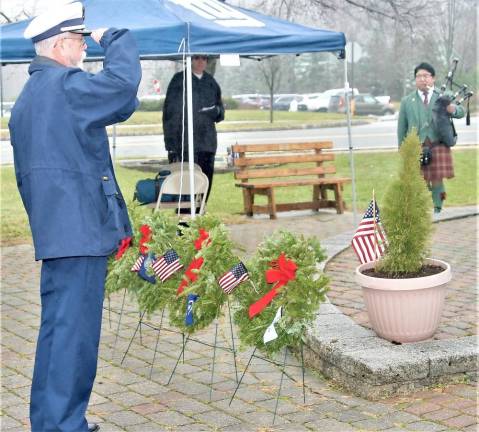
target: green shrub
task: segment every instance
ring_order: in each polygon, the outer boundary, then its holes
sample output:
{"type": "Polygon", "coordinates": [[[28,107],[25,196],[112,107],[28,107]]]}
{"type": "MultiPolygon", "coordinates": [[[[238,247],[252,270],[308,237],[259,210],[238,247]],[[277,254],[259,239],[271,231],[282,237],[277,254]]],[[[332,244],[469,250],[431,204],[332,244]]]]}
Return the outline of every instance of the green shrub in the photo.
{"type": "Polygon", "coordinates": [[[238,101],[230,97],[225,97],[223,98],[222,98],[225,109],[232,110],[238,109],[239,108],[239,104],[238,101]]]}
{"type": "Polygon", "coordinates": [[[162,100],[141,100],[139,106],[137,110],[140,111],[162,111],[164,103],[164,99],[162,100]]]}
{"type": "Polygon", "coordinates": [[[429,251],[432,232],[432,216],[430,206],[430,195],[420,170],[419,160],[421,151],[421,146],[416,130],[412,130],[405,138],[400,149],[399,177],[387,188],[383,203],[381,215],[389,243],[387,251],[384,257],[377,266],[377,270],[383,271],[394,277],[407,273],[413,273],[420,270],[429,251]]]}

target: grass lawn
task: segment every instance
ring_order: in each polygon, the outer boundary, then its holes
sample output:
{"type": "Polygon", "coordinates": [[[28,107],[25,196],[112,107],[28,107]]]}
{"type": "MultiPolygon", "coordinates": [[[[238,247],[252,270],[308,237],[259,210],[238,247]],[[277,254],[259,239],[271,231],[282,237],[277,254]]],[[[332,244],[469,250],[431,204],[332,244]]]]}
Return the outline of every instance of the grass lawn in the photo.
{"type": "MultiPolygon", "coordinates": [[[[217,131],[235,131],[257,129],[300,128],[304,125],[327,125],[336,122],[345,120],[345,115],[336,113],[300,112],[274,111],[274,123],[269,123],[269,111],[259,110],[227,110],[225,116],[225,122],[222,122],[217,125],[217,131]]],[[[125,122],[120,124],[123,127],[117,128],[117,135],[128,135],[147,134],[162,134],[162,112],[157,112],[137,111],[125,122]],[[138,129],[138,125],[144,126],[138,129]],[[130,128],[124,126],[134,126],[130,128]]],[[[1,129],[8,129],[8,118],[1,118],[1,129]]],[[[7,139],[8,135],[7,131],[1,133],[1,139],[7,139]]],[[[363,119],[366,117],[355,117],[358,119],[363,119]]],[[[112,127],[108,128],[110,135],[112,127]]]]}
{"type": "MultiPolygon", "coordinates": [[[[384,152],[382,153],[355,153],[355,159],[357,207],[360,213],[365,210],[371,198],[372,191],[374,187],[379,206],[388,183],[394,176],[397,170],[398,156],[397,152],[384,152]]],[[[1,227],[1,245],[27,242],[31,241],[27,218],[16,187],[13,167],[1,167],[1,197],[0,201],[1,227]]],[[[454,150],[454,158],[456,177],[446,182],[446,188],[448,193],[447,206],[477,205],[477,164],[479,152],[477,148],[454,150]]],[[[233,173],[215,174],[211,196],[208,205],[208,212],[218,215],[226,222],[237,222],[241,220],[240,216],[243,210],[243,200],[241,190],[234,186],[234,180],[233,173]]],[[[131,199],[137,180],[148,177],[154,178],[153,172],[149,175],[143,172],[127,169],[117,166],[116,171],[119,182],[124,195],[127,199],[131,199]]],[[[311,187],[278,188],[276,197],[278,202],[308,200],[311,196],[311,187]]],[[[337,176],[350,176],[348,154],[338,154],[336,158],[337,176]]],[[[345,200],[349,210],[351,210],[351,184],[345,186],[345,200]]],[[[262,202],[262,197],[258,197],[258,203],[262,202]]],[[[144,211],[152,211],[146,207],[144,211]]]]}

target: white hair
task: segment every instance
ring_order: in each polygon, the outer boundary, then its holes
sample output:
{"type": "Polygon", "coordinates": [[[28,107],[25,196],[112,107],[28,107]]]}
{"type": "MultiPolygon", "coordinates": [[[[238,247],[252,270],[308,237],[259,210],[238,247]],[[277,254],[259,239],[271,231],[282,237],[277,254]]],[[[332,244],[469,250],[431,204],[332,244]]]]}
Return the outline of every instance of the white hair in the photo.
{"type": "Polygon", "coordinates": [[[64,33],[60,33],[49,38],[39,41],[34,44],[34,47],[37,55],[45,56],[49,56],[53,47],[55,43],[56,42],[64,37],[64,33]]]}

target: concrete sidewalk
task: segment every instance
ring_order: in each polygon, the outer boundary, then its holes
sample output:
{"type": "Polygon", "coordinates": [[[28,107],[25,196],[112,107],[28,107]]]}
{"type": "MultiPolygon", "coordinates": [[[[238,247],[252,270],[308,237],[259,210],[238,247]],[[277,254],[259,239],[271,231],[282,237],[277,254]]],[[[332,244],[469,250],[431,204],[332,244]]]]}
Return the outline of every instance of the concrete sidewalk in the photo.
{"type": "MultiPolygon", "coordinates": [[[[209,346],[198,343],[187,344],[184,363],[180,362],[170,384],[166,385],[181,349],[181,335],[167,331],[161,333],[156,358],[151,369],[158,332],[142,325],[142,332],[135,337],[123,364],[120,363],[139,320],[135,303],[127,298],[115,352],[113,352],[117,331],[118,313],[105,311],[100,351],[99,367],[88,415],[89,420],[100,422],[103,431],[267,431],[279,430],[292,431],[312,430],[331,431],[369,430],[410,431],[477,430],[477,395],[475,383],[465,382],[458,384],[437,387],[405,396],[389,398],[374,402],[352,395],[315,372],[306,369],[306,404],[303,400],[301,369],[296,358],[289,356],[288,379],[284,380],[274,427],[272,423],[281,369],[259,359],[254,359],[231,406],[229,402],[236,385],[234,363],[231,351],[217,350],[213,387],[210,386],[213,349],[209,346]]],[[[33,261],[33,248],[29,245],[2,248],[2,401],[2,431],[29,431],[28,409],[29,393],[40,312],[38,286],[40,264],[33,261]]],[[[446,241],[436,255],[449,252],[454,263],[457,288],[447,302],[445,318],[436,337],[461,337],[466,334],[477,335],[477,329],[474,318],[477,282],[476,252],[477,216],[438,223],[438,233],[446,241]],[[459,258],[465,259],[462,267],[459,258]]],[[[254,219],[230,227],[233,239],[244,247],[243,254],[250,255],[263,236],[280,227],[318,237],[326,246],[331,257],[343,250],[354,228],[351,214],[338,215],[327,211],[318,213],[282,216],[278,220],[254,219]]],[[[356,264],[347,250],[329,261],[325,271],[332,277],[331,300],[360,324],[366,324],[360,300],[350,294],[350,268],[356,264]],[[339,304],[345,297],[350,299],[350,304],[339,304]]],[[[232,347],[228,320],[222,319],[219,324],[219,343],[225,347],[232,347]]],[[[459,209],[446,209],[441,218],[475,213],[473,208],[459,209]]],[[[238,373],[243,372],[252,352],[252,348],[239,353],[238,373]]],[[[211,344],[214,334],[214,325],[194,336],[200,340],[211,344]]],[[[112,311],[120,310],[122,298],[121,292],[111,299],[112,311]]],[[[153,316],[150,322],[158,325],[160,316],[153,316]]]]}

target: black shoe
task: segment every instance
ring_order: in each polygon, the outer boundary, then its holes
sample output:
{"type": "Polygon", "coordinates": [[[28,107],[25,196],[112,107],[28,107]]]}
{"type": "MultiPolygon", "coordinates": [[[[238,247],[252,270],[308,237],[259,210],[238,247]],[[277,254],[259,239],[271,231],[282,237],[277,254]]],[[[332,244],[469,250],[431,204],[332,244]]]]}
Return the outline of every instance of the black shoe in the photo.
{"type": "Polygon", "coordinates": [[[96,423],[88,423],[88,432],[96,432],[100,430],[100,426],[96,423]]]}

